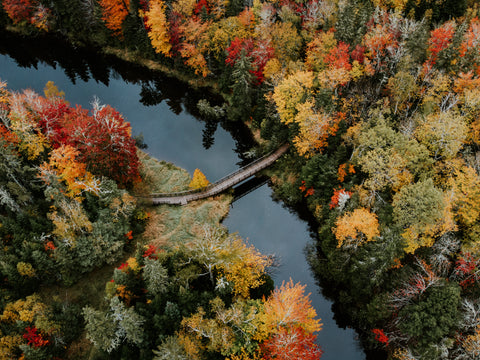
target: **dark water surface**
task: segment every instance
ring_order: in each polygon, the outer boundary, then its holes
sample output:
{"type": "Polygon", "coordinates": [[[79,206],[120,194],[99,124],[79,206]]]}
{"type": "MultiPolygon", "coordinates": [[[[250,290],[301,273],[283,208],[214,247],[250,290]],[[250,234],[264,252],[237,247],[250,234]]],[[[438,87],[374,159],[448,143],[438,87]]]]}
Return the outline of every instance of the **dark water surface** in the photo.
{"type": "MultiPolygon", "coordinates": [[[[143,134],[148,153],[160,159],[169,161],[187,170],[192,174],[195,168],[200,168],[210,181],[214,181],[238,168],[244,159],[242,155],[252,142],[238,129],[228,132],[220,126],[199,120],[190,113],[195,111],[196,97],[201,95],[174,80],[159,76],[152,79],[135,80],[135,74],[121,75],[102,64],[96,67],[80,63],[75,54],[64,55],[60,62],[65,69],[61,68],[55,57],[42,57],[43,62],[28,58],[18,44],[12,56],[0,55],[0,79],[6,81],[10,90],[20,90],[30,88],[41,94],[47,81],[51,80],[66,93],[66,98],[70,103],[89,108],[94,96],[98,97],[101,103],[113,106],[131,123],[134,135],[143,134]],[[72,61],[65,65],[70,56],[72,61]],[[207,150],[204,145],[211,145],[207,150]]],[[[337,326],[331,310],[331,302],[321,295],[305,258],[304,249],[307,243],[312,241],[307,223],[272,199],[272,191],[266,184],[234,203],[224,223],[231,232],[236,232],[263,253],[277,255],[281,265],[274,273],[274,279],[277,286],[291,278],[296,282],[306,284],[306,292],[311,294],[312,303],[323,323],[323,330],[319,333],[318,342],[324,351],[323,360],[361,360],[367,358],[356,340],[356,333],[350,329],[344,330],[337,326]]],[[[0,35],[0,53],[6,53],[5,49],[0,35]]]]}

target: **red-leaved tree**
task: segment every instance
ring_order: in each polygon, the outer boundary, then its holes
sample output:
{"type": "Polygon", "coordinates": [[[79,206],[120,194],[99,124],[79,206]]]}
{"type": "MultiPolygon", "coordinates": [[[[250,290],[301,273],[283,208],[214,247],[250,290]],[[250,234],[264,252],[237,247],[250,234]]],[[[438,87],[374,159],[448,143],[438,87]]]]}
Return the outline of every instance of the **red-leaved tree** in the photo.
{"type": "Polygon", "coordinates": [[[59,94],[42,97],[30,91],[27,95],[18,95],[16,106],[23,108],[30,117],[34,117],[42,134],[46,136],[50,146],[57,149],[68,144],[78,152],[75,161],[86,164],[86,170],[94,175],[105,176],[115,180],[120,186],[130,186],[140,180],[139,169],[139,161],[136,150],[135,141],[132,137],[130,124],[124,120],[121,114],[110,106],[106,105],[101,105],[96,100],[91,112],[79,106],[73,108],[59,94]]]}
{"type": "Polygon", "coordinates": [[[471,254],[472,253],[460,253],[459,259],[455,263],[454,275],[457,280],[459,280],[459,284],[464,288],[468,287],[472,285],[480,279],[480,259],[471,254]]]}
{"type": "Polygon", "coordinates": [[[263,71],[268,60],[272,58],[274,54],[274,50],[264,41],[258,41],[256,42],[252,39],[241,39],[237,37],[231,42],[231,45],[226,50],[228,55],[225,61],[226,65],[234,66],[236,62],[240,59],[242,52],[246,56],[250,58],[252,67],[253,68],[250,72],[256,77],[257,85],[262,83],[264,79],[263,71]]]}
{"type": "Polygon", "coordinates": [[[27,344],[37,348],[45,346],[49,344],[49,340],[44,338],[38,331],[36,327],[26,327],[25,330],[26,331],[23,335],[23,338],[27,340],[27,344]]]}
{"type": "Polygon", "coordinates": [[[65,120],[66,138],[65,143],[74,147],[80,152],[78,160],[85,163],[88,171],[96,175],[107,176],[123,186],[129,186],[139,180],[139,162],[136,150],[135,141],[131,136],[131,128],[129,123],[124,120],[121,114],[110,106],[95,102],[90,116],[86,110],[78,106],[65,120]]]}
{"type": "Polygon", "coordinates": [[[325,63],[329,65],[331,68],[351,70],[351,65],[349,61],[349,45],[341,41],[340,41],[337,46],[333,47],[325,56],[325,63]]]}
{"type": "Polygon", "coordinates": [[[436,62],[438,58],[438,54],[443,50],[447,48],[452,42],[453,36],[455,32],[455,22],[446,22],[441,26],[431,31],[431,35],[428,44],[429,44],[428,49],[429,57],[424,64],[424,72],[428,72],[436,62]]]}
{"type": "Polygon", "coordinates": [[[61,98],[47,98],[39,97],[37,100],[37,111],[39,124],[43,134],[46,135],[52,147],[56,149],[66,142],[67,137],[66,130],[64,127],[64,120],[70,118],[73,111],[67,101],[61,98]]]}
{"type": "Polygon", "coordinates": [[[315,343],[316,335],[307,332],[300,326],[296,326],[291,328],[286,328],[282,327],[278,329],[277,333],[261,344],[261,351],[263,355],[263,359],[268,360],[272,359],[279,360],[296,360],[300,359],[305,360],[315,360],[320,359],[322,352],[319,346],[315,343]]]}
{"type": "Polygon", "coordinates": [[[36,5],[33,0],[3,0],[2,3],[4,9],[7,14],[12,20],[16,24],[22,21],[26,21],[30,22],[34,12],[36,5]]]}

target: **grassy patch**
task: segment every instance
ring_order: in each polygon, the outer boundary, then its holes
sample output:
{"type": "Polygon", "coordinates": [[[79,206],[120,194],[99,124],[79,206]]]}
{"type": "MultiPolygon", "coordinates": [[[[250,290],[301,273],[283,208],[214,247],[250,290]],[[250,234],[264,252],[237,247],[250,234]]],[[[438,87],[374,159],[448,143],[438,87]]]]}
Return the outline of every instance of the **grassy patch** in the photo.
{"type": "MultiPolygon", "coordinates": [[[[232,197],[228,194],[213,197],[209,199],[192,202],[184,206],[172,205],[161,205],[149,208],[150,218],[143,236],[144,243],[153,244],[157,246],[169,246],[179,243],[184,243],[202,234],[202,229],[205,224],[217,225],[228,213],[232,197]]],[[[143,165],[142,174],[145,180],[142,189],[135,189],[141,191],[142,195],[159,192],[164,193],[187,190],[191,179],[190,174],[186,171],[166,162],[157,160],[142,152],[139,155],[143,165]]]]}
{"type": "Polygon", "coordinates": [[[202,236],[203,232],[203,226],[207,224],[218,225],[223,218],[227,215],[229,208],[231,196],[223,195],[210,199],[192,202],[184,206],[163,205],[156,207],[153,211],[152,222],[148,224],[145,236],[148,242],[156,245],[165,246],[173,246],[179,243],[185,243],[190,241],[196,237],[202,236]],[[149,230],[153,227],[159,232],[149,230]]]}
{"type": "Polygon", "coordinates": [[[150,156],[141,150],[137,152],[142,165],[140,170],[143,182],[134,189],[135,194],[144,195],[151,193],[165,193],[188,190],[188,186],[191,180],[189,173],[185,170],[181,169],[170,163],[164,161],[160,161],[150,156]]]}
{"type": "MultiPolygon", "coordinates": [[[[190,241],[197,236],[201,236],[204,224],[218,225],[228,213],[232,197],[228,194],[214,197],[209,199],[192,202],[185,206],[171,205],[164,205],[146,208],[146,211],[150,214],[145,231],[133,241],[140,245],[153,244],[157,246],[167,247],[190,241]]],[[[46,303],[53,299],[78,304],[82,306],[88,305],[98,309],[105,306],[104,300],[105,284],[112,278],[113,270],[134,253],[126,253],[123,259],[119,260],[116,265],[106,265],[87,274],[75,284],[69,287],[58,285],[41,288],[40,295],[46,303]]],[[[177,167],[170,163],[153,158],[144,152],[139,150],[138,154],[142,164],[141,171],[144,181],[133,190],[136,195],[144,195],[157,192],[165,193],[186,190],[191,180],[190,174],[185,170],[177,167]]],[[[73,359],[86,360],[96,358],[97,351],[85,337],[85,332],[71,344],[67,350],[67,359],[73,359]]],[[[135,250],[135,245],[130,247],[135,250]]]]}
{"type": "Polygon", "coordinates": [[[78,282],[73,285],[68,287],[60,285],[49,286],[41,289],[40,294],[42,298],[45,302],[55,299],[64,302],[82,304],[80,305],[88,304],[92,306],[98,306],[102,303],[103,296],[100,296],[105,289],[105,283],[111,279],[115,265],[106,265],[97,269],[96,269],[80,279],[78,282]]]}

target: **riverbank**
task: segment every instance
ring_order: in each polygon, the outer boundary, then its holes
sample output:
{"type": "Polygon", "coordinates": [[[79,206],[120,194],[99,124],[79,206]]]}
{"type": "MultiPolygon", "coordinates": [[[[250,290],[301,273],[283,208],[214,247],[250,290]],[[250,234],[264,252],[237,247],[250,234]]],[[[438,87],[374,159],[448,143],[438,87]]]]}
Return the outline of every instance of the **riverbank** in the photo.
{"type": "MultiPolygon", "coordinates": [[[[150,215],[145,231],[142,237],[142,243],[168,247],[172,240],[176,245],[190,241],[194,238],[201,236],[203,226],[219,226],[222,220],[227,216],[232,199],[231,195],[226,193],[204,200],[194,201],[182,206],[161,205],[149,207],[147,211],[150,215]]],[[[156,159],[141,151],[139,155],[142,163],[142,173],[143,183],[141,188],[134,189],[135,194],[142,195],[153,193],[166,193],[187,190],[192,177],[186,170],[178,168],[173,164],[156,159]]]]}
{"type": "Polygon", "coordinates": [[[131,52],[127,49],[121,49],[108,46],[102,49],[102,53],[106,55],[113,55],[122,60],[134,64],[139,65],[154,71],[159,71],[167,75],[174,77],[179,80],[186,83],[194,89],[207,89],[218,94],[219,94],[219,89],[218,84],[213,80],[205,78],[189,76],[188,73],[179,71],[155,61],[151,59],[142,58],[140,54],[131,52]]]}
{"type": "Polygon", "coordinates": [[[202,77],[196,76],[186,71],[181,71],[161,63],[150,58],[143,57],[141,53],[132,51],[124,47],[123,48],[110,46],[98,47],[89,47],[71,42],[68,38],[57,35],[59,34],[39,33],[27,33],[24,28],[12,25],[8,25],[1,31],[6,32],[6,35],[23,38],[24,40],[33,39],[52,41],[59,41],[72,46],[71,51],[86,51],[90,52],[92,48],[98,53],[107,57],[112,56],[120,60],[136,66],[143,67],[149,70],[162,73],[162,74],[176,79],[187,84],[194,89],[201,89],[206,90],[210,93],[219,95],[225,98],[226,94],[221,93],[217,82],[212,77],[202,77]]]}
{"type": "MultiPolygon", "coordinates": [[[[265,196],[252,195],[260,201],[255,203],[255,207],[263,208],[263,206],[267,206],[269,209],[265,214],[267,218],[260,219],[254,218],[246,220],[252,229],[252,230],[257,229],[257,231],[247,232],[249,240],[256,245],[257,242],[264,242],[273,244],[274,248],[267,250],[267,254],[273,253],[278,254],[283,254],[283,259],[281,263],[288,262],[289,256],[295,256],[294,266],[293,266],[286,272],[287,267],[282,266],[283,277],[278,277],[276,283],[280,284],[283,280],[288,281],[289,277],[293,277],[294,281],[299,281],[303,284],[308,282],[307,291],[311,292],[315,294],[320,305],[319,306],[315,305],[319,314],[324,322],[328,321],[327,331],[321,333],[323,339],[317,343],[330,350],[329,356],[335,356],[335,354],[349,353],[349,358],[355,347],[354,343],[354,334],[345,335],[342,331],[337,328],[330,309],[330,304],[324,304],[325,300],[319,295],[319,291],[314,282],[304,279],[303,273],[308,273],[308,270],[301,270],[302,274],[295,273],[299,267],[302,269],[307,266],[304,258],[302,249],[292,251],[292,249],[283,251],[284,250],[275,249],[276,245],[283,249],[287,247],[289,242],[302,244],[310,239],[308,232],[304,228],[304,224],[295,221],[295,225],[290,227],[290,217],[295,218],[297,217],[292,214],[292,216],[285,214],[280,209],[276,210],[277,206],[281,208],[282,206],[280,202],[272,206],[270,198],[273,196],[269,194],[265,196]],[[346,337],[350,340],[346,340],[347,344],[346,349],[342,349],[343,342],[339,343],[334,339],[337,337],[346,337]],[[269,220],[269,218],[281,219],[282,226],[277,225],[273,219],[269,220]],[[275,234],[274,229],[281,229],[287,227],[281,234],[275,234]],[[268,198],[268,204],[261,203],[261,200],[264,197],[268,198]],[[269,208],[274,206],[274,210],[269,208]],[[331,321],[325,320],[325,317],[330,320],[331,321]],[[288,234],[287,237],[283,235],[288,234]]],[[[162,163],[157,178],[169,179],[171,177],[177,177],[163,184],[161,182],[151,182],[152,185],[161,184],[161,186],[157,186],[156,192],[161,192],[163,188],[167,191],[176,190],[180,189],[188,185],[189,179],[188,172],[184,171],[169,173],[170,166],[175,167],[173,164],[168,165],[160,160],[155,166],[153,161],[151,165],[154,167],[161,163],[162,163]]],[[[252,119],[248,119],[247,123],[248,127],[254,134],[256,142],[261,143],[263,148],[267,147],[268,143],[260,137],[260,130],[256,127],[253,126],[252,119]]],[[[283,167],[277,164],[267,170],[271,176],[276,173],[278,178],[285,174],[283,167]]],[[[164,236],[158,236],[158,230],[153,225],[151,228],[152,238],[160,243],[164,242],[164,236]]],[[[80,93],[98,94],[101,100],[106,101],[110,103],[106,96],[93,90],[88,90],[81,88],[80,93]]],[[[295,159],[295,158],[291,153],[286,156],[288,160],[282,158],[281,163],[286,164],[285,167],[291,167],[295,159]]],[[[166,214],[157,215],[159,219],[163,216],[170,220],[175,219],[182,216],[182,215],[170,213],[170,215],[166,214]]],[[[158,136],[159,130],[157,127],[144,134],[149,134],[153,133],[157,134],[155,142],[163,142],[162,138],[158,136]]],[[[225,175],[224,164],[213,161],[217,164],[214,166],[220,170],[220,176],[225,175]]],[[[169,228],[176,229],[180,223],[187,224],[187,222],[179,221],[171,221],[169,228]]],[[[224,143],[219,149],[228,149],[232,148],[234,144],[224,143]]],[[[180,122],[178,119],[168,119],[170,123],[167,127],[177,126],[171,124],[180,122]]],[[[109,91],[118,96],[119,90],[115,87],[111,88],[110,85],[109,91]]],[[[106,271],[106,277],[98,289],[102,289],[104,283],[109,281],[109,275],[106,271]]],[[[127,115],[127,118],[134,122],[139,113],[135,116],[131,114],[127,115]]],[[[159,154],[164,154],[163,150],[159,151],[152,148],[153,153],[159,154]]],[[[189,238],[192,234],[190,233],[186,234],[182,232],[182,237],[189,238]]],[[[241,154],[240,150],[244,147],[243,143],[241,148],[234,149],[236,153],[241,154]]],[[[192,132],[184,134],[186,138],[192,137],[192,132]]],[[[207,177],[211,180],[215,180],[219,177],[209,176],[207,177]]],[[[132,98],[136,95],[129,91],[129,97],[132,98]]],[[[150,145],[155,146],[150,139],[147,143],[150,145]]],[[[74,72],[67,71],[68,67],[64,70],[70,75],[74,72]]],[[[188,154],[190,148],[186,146],[185,150],[188,154]]],[[[235,160],[230,162],[232,166],[235,166],[235,160]]],[[[204,166],[195,164],[197,166],[204,170],[204,166]]],[[[216,139],[217,145],[220,145],[219,139],[216,139]]],[[[243,236],[243,230],[239,230],[239,233],[243,236]]],[[[68,90],[67,93],[71,93],[74,90],[68,90]]],[[[239,127],[240,123],[236,123],[235,126],[239,127]]],[[[304,245],[296,247],[301,249],[304,245]]],[[[47,61],[48,65],[53,61],[47,61]]],[[[61,89],[65,89],[64,85],[62,85],[61,89]]],[[[210,158],[207,153],[206,159],[210,158]]],[[[89,280],[84,283],[90,284],[89,280]]],[[[75,60],[80,60],[77,56],[75,60]]],[[[165,102],[169,102],[168,97],[165,102]]],[[[278,195],[274,198],[279,199],[278,195]]],[[[188,125],[190,129],[192,124],[188,125]]],[[[236,223],[234,228],[237,229],[236,223]]],[[[70,101],[78,101],[73,99],[70,101]]],[[[245,147],[245,151],[249,149],[245,147]]],[[[121,112],[125,114],[124,110],[121,112]]],[[[180,210],[184,209],[178,209],[174,211],[180,210]]],[[[247,213],[251,213],[249,210],[247,213]]]]}
{"type": "MultiPolygon", "coordinates": [[[[152,246],[165,249],[177,247],[202,236],[205,227],[221,227],[220,223],[228,214],[231,202],[233,197],[227,193],[204,200],[192,202],[184,206],[174,206],[164,205],[142,208],[147,217],[144,232],[131,239],[121,260],[112,265],[106,265],[93,271],[80,279],[77,283],[68,287],[55,285],[41,288],[39,295],[46,304],[53,300],[60,303],[66,304],[79,313],[82,307],[89,306],[99,309],[106,309],[104,300],[106,286],[112,278],[115,269],[119,267],[129,259],[135,256],[137,249],[152,246]]],[[[156,192],[168,192],[186,189],[192,178],[187,171],[167,162],[156,159],[139,149],[138,154],[141,164],[141,173],[143,181],[131,192],[135,195],[156,192]]],[[[86,337],[87,333],[83,331],[79,338],[75,339],[67,348],[67,359],[87,360],[96,359],[99,355],[98,351],[86,337]]]]}
{"type": "MultiPolygon", "coordinates": [[[[201,137],[204,122],[183,113],[173,117],[169,115],[169,107],[174,98],[167,97],[161,105],[146,108],[138,103],[139,86],[133,86],[117,77],[111,78],[108,87],[92,80],[84,81],[80,80],[73,86],[65,75],[72,73],[58,65],[55,71],[49,66],[38,62],[38,69],[15,67],[11,59],[0,63],[4,71],[5,79],[17,90],[30,86],[40,93],[47,80],[52,80],[65,92],[71,104],[79,103],[87,107],[94,93],[100,100],[116,107],[132,125],[133,134],[144,133],[149,152],[159,158],[165,158],[175,164],[179,163],[191,173],[197,167],[206,172],[208,179],[213,181],[236,169],[240,160],[238,156],[247,148],[248,138],[240,144],[221,128],[215,132],[215,144],[208,150],[202,148],[201,137]],[[195,140],[201,149],[194,145],[195,140]],[[184,158],[190,159],[187,163],[184,158]]],[[[323,298],[318,287],[310,274],[303,250],[305,243],[311,241],[309,231],[305,223],[298,219],[296,215],[298,210],[286,209],[283,201],[273,200],[279,197],[272,195],[270,186],[264,186],[234,203],[225,222],[231,232],[236,232],[265,254],[274,254],[279,256],[281,267],[274,269],[274,278],[277,285],[292,278],[296,282],[307,285],[306,291],[312,293],[312,303],[324,324],[324,331],[320,332],[317,343],[326,351],[322,358],[329,359],[335,358],[362,359],[361,350],[357,350],[354,330],[341,330],[336,324],[331,308],[331,303],[323,298]]],[[[293,161],[291,154],[284,156],[266,171],[270,171],[275,167],[279,167],[279,171],[286,166],[279,166],[284,160],[293,161]]],[[[107,271],[103,282],[99,286],[100,291],[111,278],[111,271],[107,271]]],[[[94,285],[89,281],[84,281],[85,286],[94,285]]],[[[166,172],[161,175],[166,178],[170,176],[166,172]]],[[[187,186],[186,180],[180,187],[187,186]]]]}
{"type": "MultiPolygon", "coordinates": [[[[85,14],[78,23],[65,18],[60,10],[42,19],[56,19],[48,24],[6,8],[0,22],[22,26],[30,33],[49,30],[68,36],[72,42],[97,45],[99,53],[107,47],[129,49],[131,64],[141,58],[154,59],[181,72],[215,80],[224,96],[217,104],[186,96],[192,109],[201,113],[206,124],[202,143],[210,146],[219,118],[234,129],[249,118],[262,137],[275,143],[289,141],[295,148],[272,177],[278,196],[289,205],[306,204],[319,226],[315,231],[316,243],[310,247],[309,259],[320,283],[334,301],[340,317],[348,318],[343,324],[355,327],[367,349],[386,349],[391,357],[447,358],[468,357],[479,336],[478,324],[458,320],[472,318],[471,311],[479,306],[480,278],[475,270],[480,261],[478,191],[480,182],[478,121],[479,109],[480,45],[473,41],[480,25],[478,9],[469,2],[454,8],[449,1],[440,6],[345,1],[332,3],[321,16],[313,15],[311,4],[288,1],[280,3],[258,2],[251,8],[232,3],[224,7],[203,1],[193,2],[187,8],[180,0],[165,5],[157,1],[140,9],[138,2],[126,4],[121,19],[103,2],[70,14],[85,14]]],[[[142,81],[142,103],[149,106],[163,101],[166,80],[142,81]]],[[[80,62],[78,74],[82,79],[93,69],[80,62]]],[[[253,146],[244,146],[237,154],[247,154],[253,146]]],[[[183,104],[177,103],[173,111],[180,112],[183,104]]],[[[65,62],[71,61],[73,56],[65,53],[65,62]]],[[[17,50],[19,60],[26,49],[17,50]]],[[[124,63],[129,74],[130,63],[124,63]]]]}

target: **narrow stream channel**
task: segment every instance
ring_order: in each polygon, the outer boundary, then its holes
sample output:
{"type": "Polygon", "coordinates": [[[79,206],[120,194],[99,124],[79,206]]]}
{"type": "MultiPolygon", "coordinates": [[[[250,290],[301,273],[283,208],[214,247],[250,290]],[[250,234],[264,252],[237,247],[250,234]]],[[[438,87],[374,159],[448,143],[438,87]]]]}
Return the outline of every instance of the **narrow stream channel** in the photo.
{"type": "MultiPolygon", "coordinates": [[[[204,140],[205,124],[188,113],[182,104],[180,113],[178,102],[166,95],[167,100],[152,106],[145,106],[140,102],[142,89],[140,84],[126,82],[117,74],[111,72],[108,85],[91,79],[77,79],[74,84],[62,68],[38,64],[37,68],[31,67],[26,68],[18,66],[8,55],[0,55],[0,79],[6,81],[10,90],[30,88],[41,94],[47,81],[51,80],[66,93],[66,99],[72,104],[78,104],[88,109],[94,96],[98,97],[101,103],[108,104],[117,109],[131,123],[134,135],[143,134],[145,143],[148,145],[147,152],[156,157],[173,163],[187,170],[192,174],[196,167],[201,169],[210,181],[214,181],[237,169],[241,160],[239,156],[240,146],[224,128],[218,127],[215,132],[213,145],[206,150],[202,144],[204,140]]],[[[358,360],[367,359],[356,338],[356,333],[350,329],[345,330],[338,327],[331,309],[331,302],[323,297],[316,285],[305,258],[304,247],[311,239],[307,223],[272,199],[272,191],[266,184],[233,203],[230,213],[224,221],[230,232],[236,232],[263,253],[276,255],[280,260],[280,267],[274,271],[274,279],[277,286],[291,278],[295,281],[306,285],[306,292],[311,294],[312,303],[323,323],[323,330],[319,333],[318,342],[324,351],[323,360],[358,360]]]]}

